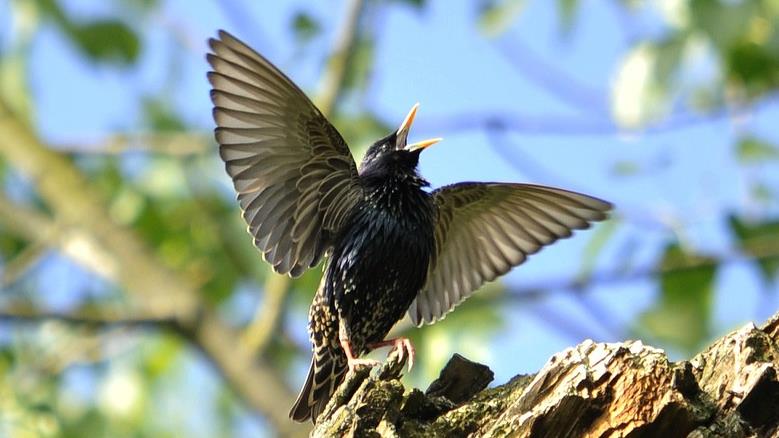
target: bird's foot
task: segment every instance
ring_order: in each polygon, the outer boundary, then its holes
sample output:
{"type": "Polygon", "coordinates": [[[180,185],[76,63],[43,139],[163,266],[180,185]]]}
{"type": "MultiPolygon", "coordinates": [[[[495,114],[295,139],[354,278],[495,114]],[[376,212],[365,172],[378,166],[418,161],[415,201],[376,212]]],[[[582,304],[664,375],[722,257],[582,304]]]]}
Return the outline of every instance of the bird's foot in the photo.
{"type": "Polygon", "coordinates": [[[369,344],[368,347],[372,349],[393,345],[393,350],[397,350],[398,358],[401,362],[407,354],[408,356],[408,369],[410,373],[414,363],[415,350],[409,339],[402,337],[386,340],[380,342],[369,344]]]}
{"type": "Polygon", "coordinates": [[[374,367],[380,365],[380,362],[374,359],[358,358],[355,356],[352,350],[351,345],[348,340],[340,339],[340,343],[347,357],[347,364],[350,372],[354,372],[354,369],[359,366],[365,366],[374,367]]]}

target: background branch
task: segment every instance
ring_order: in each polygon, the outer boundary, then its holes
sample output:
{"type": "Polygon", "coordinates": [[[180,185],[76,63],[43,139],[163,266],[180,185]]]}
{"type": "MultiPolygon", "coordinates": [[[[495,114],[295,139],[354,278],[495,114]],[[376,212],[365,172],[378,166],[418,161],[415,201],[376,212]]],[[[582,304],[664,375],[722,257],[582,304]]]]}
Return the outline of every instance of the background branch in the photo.
{"type": "Polygon", "coordinates": [[[584,85],[578,79],[555,67],[535,52],[516,35],[508,35],[496,42],[495,46],[498,50],[521,75],[560,100],[586,115],[595,114],[600,117],[609,117],[608,96],[607,91],[598,91],[584,85]]]}
{"type": "MultiPolygon", "coordinates": [[[[290,422],[287,417],[287,409],[294,399],[291,390],[284,385],[280,374],[267,365],[257,361],[253,354],[242,347],[238,333],[218,318],[213,309],[196,307],[197,299],[200,294],[188,278],[168,270],[164,265],[133,231],[112,222],[102,196],[96,192],[70,160],[42,144],[28,126],[17,119],[0,100],[0,155],[29,177],[43,199],[66,228],[78,228],[115,261],[118,282],[144,311],[153,318],[174,318],[180,326],[219,370],[236,393],[259,411],[265,413],[280,433],[291,436],[303,434],[305,426],[290,422]]],[[[32,228],[19,226],[18,228],[30,232],[32,228]]]]}

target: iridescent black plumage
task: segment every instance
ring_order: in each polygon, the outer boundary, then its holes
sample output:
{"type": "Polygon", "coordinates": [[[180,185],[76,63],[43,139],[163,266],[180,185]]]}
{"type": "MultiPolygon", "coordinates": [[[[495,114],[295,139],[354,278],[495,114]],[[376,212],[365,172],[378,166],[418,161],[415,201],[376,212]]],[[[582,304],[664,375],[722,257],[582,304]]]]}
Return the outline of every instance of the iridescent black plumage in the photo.
{"type": "MultiPolygon", "coordinates": [[[[369,345],[382,341],[395,323],[402,318],[424,283],[430,258],[434,247],[434,206],[430,195],[421,189],[428,184],[415,173],[420,150],[414,151],[394,150],[383,153],[375,159],[365,161],[359,177],[365,192],[364,197],[355,207],[342,231],[338,234],[326,267],[323,282],[316,294],[309,316],[309,328],[315,353],[317,370],[310,372],[312,399],[320,402],[310,408],[315,419],[347,371],[347,357],[338,339],[347,340],[354,354],[358,356],[369,351],[369,345]]],[[[303,391],[291,415],[296,419],[305,419],[308,415],[307,394],[303,391]]],[[[395,137],[391,136],[384,140],[394,144],[395,137]]],[[[378,142],[374,149],[383,146],[378,142]]]]}
{"type": "MultiPolygon", "coordinates": [[[[309,330],[314,352],[307,380],[289,416],[295,420],[317,419],[348,368],[364,361],[358,357],[383,342],[388,330],[407,312],[414,324],[431,324],[442,318],[486,282],[506,273],[540,248],[606,217],[611,205],[599,199],[561,189],[525,184],[499,183],[458,183],[426,193],[427,182],[416,173],[420,151],[439,139],[407,145],[407,137],[418,106],[414,107],[398,129],[369,148],[359,171],[344,140],[302,91],[275,66],[230,34],[220,31],[219,38],[208,41],[213,52],[207,58],[213,69],[209,74],[219,150],[238,195],[238,200],[255,243],[276,272],[297,276],[329,254],[324,275],[309,312],[309,330]]],[[[414,358],[412,349],[406,339],[394,345],[414,358]]]]}

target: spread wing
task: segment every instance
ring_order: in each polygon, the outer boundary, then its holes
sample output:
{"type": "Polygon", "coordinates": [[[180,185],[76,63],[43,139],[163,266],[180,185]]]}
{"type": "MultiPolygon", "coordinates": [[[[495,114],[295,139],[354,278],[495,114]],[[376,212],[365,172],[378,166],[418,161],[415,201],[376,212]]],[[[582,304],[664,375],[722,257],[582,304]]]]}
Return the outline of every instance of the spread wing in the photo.
{"type": "Polygon", "coordinates": [[[226,169],[233,181],[243,215],[255,244],[277,272],[297,276],[317,264],[330,244],[329,240],[342,224],[346,216],[362,194],[355,163],[343,138],[299,88],[270,62],[227,32],[219,31],[219,38],[208,40],[212,52],[206,57],[213,70],[207,74],[212,87],[211,98],[214,105],[213,115],[217,126],[215,134],[226,169]]]}
{"type": "Polygon", "coordinates": [[[432,193],[438,210],[435,232],[435,256],[431,261],[426,284],[408,310],[409,316],[416,325],[431,324],[442,318],[486,282],[491,281],[523,262],[527,256],[538,251],[544,246],[571,235],[573,230],[589,228],[591,222],[605,219],[612,204],[589,196],[554,188],[525,184],[483,183],[460,183],[441,188],[432,193]]]}

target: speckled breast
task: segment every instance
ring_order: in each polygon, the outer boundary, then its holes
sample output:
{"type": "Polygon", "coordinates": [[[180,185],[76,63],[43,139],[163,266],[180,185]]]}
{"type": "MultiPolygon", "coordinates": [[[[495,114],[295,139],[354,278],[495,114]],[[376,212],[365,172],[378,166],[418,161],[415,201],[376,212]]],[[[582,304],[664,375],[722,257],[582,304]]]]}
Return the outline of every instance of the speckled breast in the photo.
{"type": "Polygon", "coordinates": [[[333,251],[327,272],[325,295],[335,309],[354,350],[364,352],[366,344],[383,340],[389,330],[400,319],[424,284],[434,243],[432,206],[428,204],[427,199],[421,199],[418,207],[403,215],[389,209],[368,205],[357,210],[333,251]]]}

